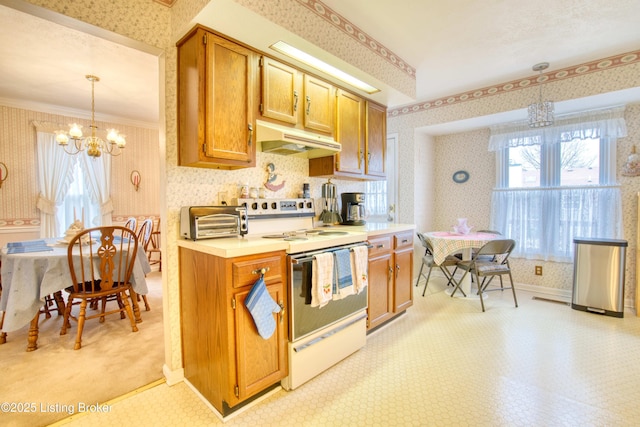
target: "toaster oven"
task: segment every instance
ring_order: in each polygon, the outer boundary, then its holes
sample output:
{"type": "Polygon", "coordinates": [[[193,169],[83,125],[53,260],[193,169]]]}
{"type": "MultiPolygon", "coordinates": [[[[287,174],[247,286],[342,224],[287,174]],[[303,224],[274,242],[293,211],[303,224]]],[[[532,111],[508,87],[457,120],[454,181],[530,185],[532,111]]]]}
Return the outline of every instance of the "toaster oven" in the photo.
{"type": "Polygon", "coordinates": [[[248,233],[248,219],[246,206],[193,206],[191,207],[182,207],[180,217],[180,234],[183,238],[195,240],[236,236],[242,236],[248,233]]]}

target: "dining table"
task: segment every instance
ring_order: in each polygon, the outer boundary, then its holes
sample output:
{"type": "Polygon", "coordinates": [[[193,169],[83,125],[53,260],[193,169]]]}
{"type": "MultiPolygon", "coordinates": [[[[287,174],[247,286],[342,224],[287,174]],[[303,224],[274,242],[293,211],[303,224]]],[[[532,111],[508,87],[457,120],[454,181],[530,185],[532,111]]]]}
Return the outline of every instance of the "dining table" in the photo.
{"type": "MultiPolygon", "coordinates": [[[[59,308],[65,307],[60,292],[71,285],[71,276],[68,261],[68,244],[63,240],[55,239],[44,239],[44,244],[39,249],[14,252],[7,245],[0,250],[0,255],[2,262],[0,271],[3,291],[0,300],[0,311],[4,312],[4,320],[0,332],[3,336],[7,333],[16,331],[29,324],[27,351],[37,350],[38,326],[39,314],[47,296],[54,295],[59,308]]],[[[137,294],[146,295],[148,291],[145,276],[152,270],[144,251],[138,248],[130,280],[133,292],[131,296],[136,323],[142,321],[137,301],[137,294]]],[[[33,241],[24,242],[26,247],[33,241]]]]}
{"type": "MultiPolygon", "coordinates": [[[[462,260],[471,260],[472,256],[472,249],[479,248],[490,241],[503,238],[503,235],[484,232],[470,232],[466,234],[446,231],[434,231],[422,233],[432,245],[434,263],[441,264],[445,260],[448,255],[459,253],[462,255],[462,260]]],[[[454,296],[459,297],[474,297],[471,293],[471,278],[469,274],[464,279],[460,284],[460,288],[464,293],[455,292],[454,296]]],[[[450,293],[454,290],[446,290],[450,293]]]]}

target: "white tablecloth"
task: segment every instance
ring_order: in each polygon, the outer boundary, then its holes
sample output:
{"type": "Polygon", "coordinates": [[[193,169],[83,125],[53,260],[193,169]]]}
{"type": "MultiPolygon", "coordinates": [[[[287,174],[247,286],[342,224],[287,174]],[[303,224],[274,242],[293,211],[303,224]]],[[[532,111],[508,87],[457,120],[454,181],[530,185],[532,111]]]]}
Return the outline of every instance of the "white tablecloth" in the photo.
{"type": "MultiPolygon", "coordinates": [[[[451,232],[441,231],[423,233],[432,245],[434,262],[438,264],[442,263],[445,259],[447,255],[462,252],[463,261],[471,259],[472,248],[479,248],[488,242],[492,240],[503,238],[503,236],[489,233],[470,233],[465,235],[451,232]]],[[[468,274],[460,284],[460,286],[466,296],[472,296],[471,291],[471,278],[468,274]]],[[[463,296],[462,292],[456,292],[456,296],[463,296]]]]}
{"type": "Polygon", "coordinates": [[[422,233],[432,243],[434,262],[439,265],[445,260],[446,256],[455,253],[468,249],[481,247],[487,242],[503,237],[499,235],[488,233],[470,233],[465,235],[461,234],[443,231],[422,233]]]}
{"type": "MultiPolygon", "coordinates": [[[[54,250],[49,251],[12,254],[7,254],[7,248],[3,248],[0,253],[2,258],[2,266],[1,270],[3,291],[0,301],[0,311],[6,312],[2,332],[11,332],[19,329],[30,323],[38,311],[43,306],[46,296],[62,290],[71,285],[71,277],[68,264],[67,251],[67,246],[56,243],[57,239],[51,239],[46,241],[54,250]]],[[[145,276],[151,269],[144,251],[139,247],[133,269],[131,280],[134,291],[139,294],[148,294],[145,276]]]]}

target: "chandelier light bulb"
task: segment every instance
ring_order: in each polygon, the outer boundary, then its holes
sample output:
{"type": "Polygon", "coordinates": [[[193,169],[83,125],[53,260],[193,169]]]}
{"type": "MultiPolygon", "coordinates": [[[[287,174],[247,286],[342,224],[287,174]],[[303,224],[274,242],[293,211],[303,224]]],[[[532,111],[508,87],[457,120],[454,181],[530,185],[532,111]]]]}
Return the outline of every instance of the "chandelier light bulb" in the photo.
{"type": "Polygon", "coordinates": [[[82,125],[76,124],[78,123],[74,123],[70,125],[69,135],[73,138],[81,138],[83,134],[82,131],[82,125]]]}

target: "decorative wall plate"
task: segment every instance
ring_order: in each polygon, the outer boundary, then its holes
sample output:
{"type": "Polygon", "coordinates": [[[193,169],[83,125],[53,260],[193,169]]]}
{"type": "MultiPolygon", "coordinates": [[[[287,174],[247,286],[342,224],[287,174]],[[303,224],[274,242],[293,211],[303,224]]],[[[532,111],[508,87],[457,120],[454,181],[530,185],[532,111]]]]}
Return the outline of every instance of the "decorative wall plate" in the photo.
{"type": "Polygon", "coordinates": [[[452,178],[454,182],[458,183],[462,183],[466,182],[469,178],[469,173],[463,170],[459,170],[454,173],[452,178]]]}

